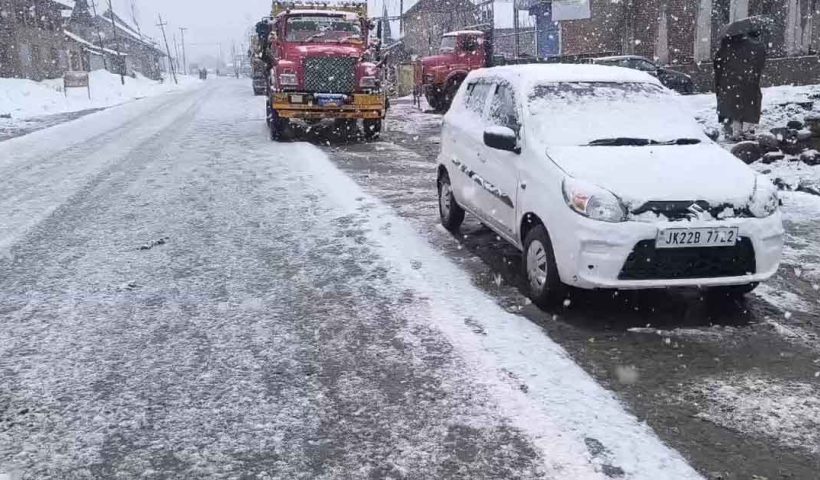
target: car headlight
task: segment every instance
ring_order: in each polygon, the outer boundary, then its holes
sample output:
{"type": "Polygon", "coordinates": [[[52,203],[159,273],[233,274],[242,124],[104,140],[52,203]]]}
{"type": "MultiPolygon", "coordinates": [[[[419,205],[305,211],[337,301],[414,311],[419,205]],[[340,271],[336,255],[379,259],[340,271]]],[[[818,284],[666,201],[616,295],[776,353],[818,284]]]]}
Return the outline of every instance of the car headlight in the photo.
{"type": "Polygon", "coordinates": [[[376,77],[374,76],[363,76],[360,80],[360,87],[365,88],[376,88],[378,85],[378,81],[376,77]]]}
{"type": "Polygon", "coordinates": [[[286,74],[282,73],[284,74],[279,74],[279,86],[294,86],[298,85],[297,76],[296,74],[286,74]]]}
{"type": "Polygon", "coordinates": [[[563,184],[564,197],[569,207],[577,213],[592,219],[607,222],[623,222],[627,219],[626,209],[620,199],[612,193],[596,185],[570,178],[566,178],[563,184]]]}
{"type": "Polygon", "coordinates": [[[756,178],[754,190],[750,199],[748,207],[750,212],[756,217],[763,218],[770,216],[776,212],[780,204],[780,200],[776,186],[764,176],[758,175],[756,178]]]}

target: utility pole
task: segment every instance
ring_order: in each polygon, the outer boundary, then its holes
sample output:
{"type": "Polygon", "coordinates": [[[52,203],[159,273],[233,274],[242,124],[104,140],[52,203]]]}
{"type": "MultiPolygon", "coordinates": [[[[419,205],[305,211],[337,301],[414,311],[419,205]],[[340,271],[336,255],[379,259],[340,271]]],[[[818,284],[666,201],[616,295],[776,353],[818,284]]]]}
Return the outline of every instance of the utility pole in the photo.
{"type": "Polygon", "coordinates": [[[120,72],[121,81],[122,85],[125,85],[125,79],[124,81],[125,71],[125,61],[123,60],[120,52],[119,43],[117,36],[117,29],[111,0],[108,0],[109,12],[111,19],[113,34],[116,55],[120,64],[122,64],[117,67],[121,67],[120,72]]]}
{"type": "Polygon", "coordinates": [[[163,39],[166,47],[166,51],[168,58],[169,67],[171,71],[175,84],[179,84],[178,83],[172,60],[165,30],[166,23],[162,21],[161,14],[158,14],[159,23],[156,26],[160,27],[163,35],[163,39]]]}
{"type": "Polygon", "coordinates": [[[404,20],[403,22],[404,9],[403,4],[404,6],[404,0],[400,0],[399,5],[400,5],[399,18],[399,28],[400,26],[399,34],[399,38],[401,38],[404,32],[404,20]]]}
{"type": "Polygon", "coordinates": [[[130,4],[131,10],[131,17],[132,21],[136,27],[141,40],[143,40],[143,36],[141,32],[141,27],[138,19],[136,5],[136,0],[131,0],[130,4]]]}
{"type": "MultiPolygon", "coordinates": [[[[105,48],[103,40],[99,26],[99,24],[95,21],[94,23],[96,28],[97,34],[102,56],[104,68],[106,70],[108,70],[107,60],[106,59],[105,48]]],[[[97,18],[96,2],[93,0],[91,0],[92,11],[95,19],[97,18]]]]}
{"type": "Polygon", "coordinates": [[[514,54],[515,58],[520,58],[520,25],[518,4],[518,0],[513,0],[513,11],[514,45],[514,54]]]}
{"type": "Polygon", "coordinates": [[[175,51],[175,59],[176,71],[178,72],[180,71],[179,64],[179,60],[180,56],[178,43],[177,40],[175,32],[173,36],[173,41],[175,48],[174,53],[175,51]]]}
{"type": "Polygon", "coordinates": [[[186,52],[185,37],[185,31],[188,29],[184,27],[179,27],[181,34],[182,45],[183,67],[184,75],[188,75],[188,68],[186,52]]]}

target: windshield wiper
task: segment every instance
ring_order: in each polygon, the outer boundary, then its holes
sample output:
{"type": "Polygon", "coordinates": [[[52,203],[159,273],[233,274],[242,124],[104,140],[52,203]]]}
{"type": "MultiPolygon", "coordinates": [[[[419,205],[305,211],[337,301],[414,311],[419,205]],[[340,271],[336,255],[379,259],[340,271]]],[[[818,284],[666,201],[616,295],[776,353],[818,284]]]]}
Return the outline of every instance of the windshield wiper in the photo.
{"type": "Polygon", "coordinates": [[[640,138],[619,137],[617,138],[607,138],[594,140],[587,145],[589,146],[644,146],[652,144],[652,140],[640,138]]]}
{"type": "Polygon", "coordinates": [[[693,145],[701,143],[701,140],[694,138],[681,138],[673,140],[661,142],[655,142],[652,144],[659,145],[693,145]]]}
{"type": "Polygon", "coordinates": [[[615,138],[607,138],[595,140],[587,144],[589,146],[630,146],[667,145],[692,145],[701,143],[701,140],[694,138],[683,138],[662,142],[654,140],[642,138],[622,137],[615,138]]]}

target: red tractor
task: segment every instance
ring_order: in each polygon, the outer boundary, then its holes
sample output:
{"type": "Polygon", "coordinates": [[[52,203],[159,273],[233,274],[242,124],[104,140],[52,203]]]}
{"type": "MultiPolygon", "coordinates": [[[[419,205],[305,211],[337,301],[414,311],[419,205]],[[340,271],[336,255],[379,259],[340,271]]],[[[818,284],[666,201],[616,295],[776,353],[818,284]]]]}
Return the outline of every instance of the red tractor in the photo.
{"type": "Polygon", "coordinates": [[[362,120],[365,137],[372,138],[379,134],[387,108],[387,98],[382,88],[380,67],[377,63],[379,55],[379,43],[371,39],[369,33],[372,23],[368,18],[366,0],[347,1],[343,2],[274,2],[272,15],[267,27],[267,35],[266,52],[262,55],[270,67],[267,108],[267,119],[272,140],[280,140],[290,121],[297,119],[308,122],[315,122],[325,119],[334,119],[347,130],[351,130],[362,120]]]}
{"type": "Polygon", "coordinates": [[[454,96],[462,82],[471,70],[490,66],[493,57],[492,52],[492,40],[489,33],[477,30],[465,30],[445,33],[442,38],[439,54],[422,58],[415,66],[416,95],[424,95],[428,103],[434,110],[441,111],[448,110],[454,96]]]}

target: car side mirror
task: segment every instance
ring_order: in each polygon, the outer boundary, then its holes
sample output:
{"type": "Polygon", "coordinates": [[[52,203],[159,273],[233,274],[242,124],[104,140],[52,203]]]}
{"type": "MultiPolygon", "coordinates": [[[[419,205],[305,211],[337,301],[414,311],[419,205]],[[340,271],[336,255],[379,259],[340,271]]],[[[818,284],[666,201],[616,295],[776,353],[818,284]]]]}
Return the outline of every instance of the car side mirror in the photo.
{"type": "Polygon", "coordinates": [[[522,151],[518,144],[518,136],[515,131],[510,128],[501,126],[492,126],[484,130],[484,144],[491,148],[501,150],[512,152],[518,154],[522,151]]]}

